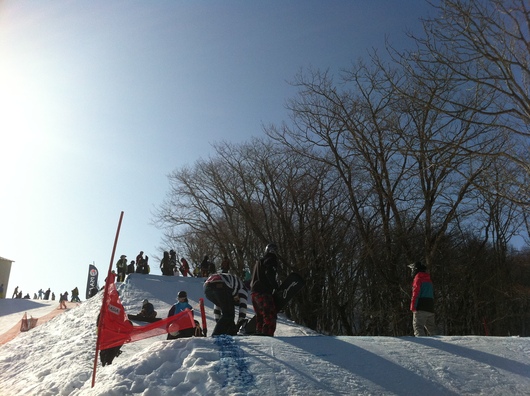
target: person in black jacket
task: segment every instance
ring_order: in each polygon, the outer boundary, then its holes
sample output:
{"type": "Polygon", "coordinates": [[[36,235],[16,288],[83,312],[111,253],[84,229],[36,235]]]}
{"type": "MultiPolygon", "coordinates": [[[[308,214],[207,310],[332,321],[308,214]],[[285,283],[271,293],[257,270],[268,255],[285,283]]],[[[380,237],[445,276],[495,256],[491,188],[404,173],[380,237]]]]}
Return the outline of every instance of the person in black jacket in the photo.
{"type": "Polygon", "coordinates": [[[252,302],[256,315],[256,335],[274,336],[275,328],[276,330],[277,312],[273,297],[273,291],[279,287],[278,283],[276,279],[278,266],[277,251],[277,246],[273,243],[266,245],[264,257],[258,261],[254,267],[251,280],[251,294],[252,302]]]}

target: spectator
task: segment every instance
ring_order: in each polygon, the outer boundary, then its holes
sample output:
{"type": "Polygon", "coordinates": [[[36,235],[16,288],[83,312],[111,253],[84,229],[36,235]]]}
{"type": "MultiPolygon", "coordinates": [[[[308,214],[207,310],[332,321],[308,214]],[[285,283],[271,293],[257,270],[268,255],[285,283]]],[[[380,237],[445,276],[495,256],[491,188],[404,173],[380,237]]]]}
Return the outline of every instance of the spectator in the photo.
{"type": "Polygon", "coordinates": [[[170,276],[174,275],[172,269],[171,271],[170,263],[170,259],[169,252],[165,251],[163,253],[163,257],[160,263],[160,267],[162,274],[163,275],[170,276]]]}
{"type": "Polygon", "coordinates": [[[144,258],[143,256],[144,252],[142,251],[140,251],[138,255],[136,257],[136,264],[137,268],[143,264],[144,258]]]}
{"type": "Polygon", "coordinates": [[[120,258],[116,264],[117,270],[117,282],[123,282],[125,278],[127,267],[127,260],[126,255],[121,255],[120,258]]]}
{"type": "Polygon", "coordinates": [[[79,291],[77,287],[75,287],[72,291],[71,303],[72,302],[81,302],[81,301],[79,297],[79,291]]]}
{"type": "Polygon", "coordinates": [[[181,262],[180,271],[184,277],[187,277],[189,275],[190,271],[189,265],[186,259],[185,258],[181,258],[181,262]]]}
{"type": "Polygon", "coordinates": [[[207,278],[209,275],[210,266],[209,257],[208,255],[205,255],[200,265],[201,272],[201,276],[205,278],[207,278]]]}
{"type": "Polygon", "coordinates": [[[170,271],[171,275],[173,275],[177,276],[177,259],[175,250],[171,249],[169,253],[169,263],[170,271]]]}
{"type": "Polygon", "coordinates": [[[276,279],[278,266],[277,251],[277,246],[273,243],[269,243],[265,249],[265,255],[256,264],[253,270],[251,281],[251,293],[254,310],[256,314],[256,335],[273,336],[276,328],[277,316],[277,312],[273,297],[273,291],[278,288],[278,283],[276,279]]]}
{"type": "Polygon", "coordinates": [[[221,263],[221,272],[224,273],[228,273],[230,269],[230,261],[228,257],[226,256],[224,256],[223,260],[221,263]]]}
{"type": "Polygon", "coordinates": [[[435,335],[434,295],[432,282],[430,276],[426,271],[427,267],[419,261],[409,265],[412,272],[413,281],[412,288],[412,295],[410,309],[413,313],[413,327],[415,336],[435,335]]]}
{"type": "Polygon", "coordinates": [[[127,267],[127,272],[125,273],[130,274],[131,274],[135,272],[135,262],[136,261],[132,260],[127,267]]]}

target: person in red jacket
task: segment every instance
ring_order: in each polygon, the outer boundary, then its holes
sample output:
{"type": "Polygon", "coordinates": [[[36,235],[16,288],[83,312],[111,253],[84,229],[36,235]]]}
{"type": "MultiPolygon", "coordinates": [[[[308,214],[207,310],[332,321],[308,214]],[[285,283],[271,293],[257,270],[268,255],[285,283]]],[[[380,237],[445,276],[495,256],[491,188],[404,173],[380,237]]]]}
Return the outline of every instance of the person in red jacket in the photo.
{"type": "Polygon", "coordinates": [[[430,276],[426,271],[427,267],[419,261],[409,265],[411,269],[413,278],[412,291],[412,296],[410,309],[413,313],[413,321],[414,335],[416,336],[435,335],[434,295],[433,286],[430,276]]]}

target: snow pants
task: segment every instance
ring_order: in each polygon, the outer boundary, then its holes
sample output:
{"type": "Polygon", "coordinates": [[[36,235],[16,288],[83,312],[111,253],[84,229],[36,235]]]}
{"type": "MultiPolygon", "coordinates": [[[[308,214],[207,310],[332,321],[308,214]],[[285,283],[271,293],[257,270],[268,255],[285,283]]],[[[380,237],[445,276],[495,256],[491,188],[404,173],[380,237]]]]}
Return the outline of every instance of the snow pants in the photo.
{"type": "Polygon", "coordinates": [[[417,311],[413,313],[413,322],[414,334],[416,337],[429,335],[430,336],[435,335],[436,333],[435,321],[435,317],[434,313],[429,312],[425,311],[417,311]]]}
{"type": "Polygon", "coordinates": [[[256,314],[256,334],[261,335],[273,336],[276,328],[277,312],[272,294],[263,294],[254,292],[251,296],[254,310],[256,314]]]}
{"type": "Polygon", "coordinates": [[[222,282],[211,282],[205,283],[204,290],[206,298],[215,304],[220,310],[220,317],[212,333],[212,336],[224,334],[231,335],[235,335],[236,326],[234,322],[235,316],[235,310],[234,299],[231,291],[225,283],[221,281],[222,282]]]}

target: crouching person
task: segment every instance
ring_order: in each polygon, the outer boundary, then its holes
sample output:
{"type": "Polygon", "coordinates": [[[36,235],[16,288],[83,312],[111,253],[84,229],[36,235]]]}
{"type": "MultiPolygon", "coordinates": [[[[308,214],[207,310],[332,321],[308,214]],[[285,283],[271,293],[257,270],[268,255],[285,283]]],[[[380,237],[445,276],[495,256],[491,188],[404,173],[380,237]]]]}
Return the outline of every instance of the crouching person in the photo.
{"type": "Polygon", "coordinates": [[[224,334],[231,335],[236,335],[240,326],[244,321],[246,317],[248,293],[242,280],[232,274],[222,273],[212,275],[204,282],[204,292],[207,299],[214,303],[214,316],[216,321],[216,325],[213,331],[212,336],[224,334]],[[234,324],[235,316],[235,306],[238,306],[238,324],[234,324]]]}

